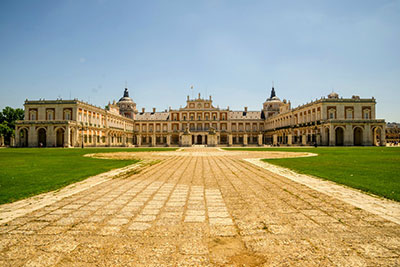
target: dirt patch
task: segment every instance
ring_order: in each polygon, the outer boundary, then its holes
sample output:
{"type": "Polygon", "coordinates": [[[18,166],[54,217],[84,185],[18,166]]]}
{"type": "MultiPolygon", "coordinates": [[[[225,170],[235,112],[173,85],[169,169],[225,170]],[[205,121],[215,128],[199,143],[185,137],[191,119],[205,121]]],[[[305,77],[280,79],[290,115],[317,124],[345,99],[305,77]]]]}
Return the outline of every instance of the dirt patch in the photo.
{"type": "Polygon", "coordinates": [[[241,239],[237,237],[219,237],[212,239],[209,243],[210,258],[211,262],[217,265],[222,266],[230,265],[239,266],[258,266],[262,264],[265,260],[260,256],[256,255],[250,251],[246,249],[241,239]]]}

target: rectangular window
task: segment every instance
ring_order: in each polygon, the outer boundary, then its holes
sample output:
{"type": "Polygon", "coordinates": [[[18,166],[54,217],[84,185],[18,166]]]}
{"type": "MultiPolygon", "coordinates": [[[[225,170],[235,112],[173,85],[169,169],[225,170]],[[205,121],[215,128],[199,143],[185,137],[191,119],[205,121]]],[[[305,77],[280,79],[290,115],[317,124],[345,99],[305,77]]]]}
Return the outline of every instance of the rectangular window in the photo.
{"type": "Polygon", "coordinates": [[[352,111],[348,111],[347,115],[347,119],[352,119],[352,111]]]}

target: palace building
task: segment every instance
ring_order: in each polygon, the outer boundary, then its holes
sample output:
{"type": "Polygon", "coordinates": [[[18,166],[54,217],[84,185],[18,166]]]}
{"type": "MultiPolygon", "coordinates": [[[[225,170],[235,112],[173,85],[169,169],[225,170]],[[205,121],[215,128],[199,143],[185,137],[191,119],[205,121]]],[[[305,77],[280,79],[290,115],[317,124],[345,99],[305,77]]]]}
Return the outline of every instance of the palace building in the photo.
{"type": "Polygon", "coordinates": [[[129,96],[128,89],[125,89],[123,96],[118,102],[109,103],[105,109],[77,100],[26,100],[24,105],[25,111],[25,120],[16,122],[16,147],[69,147],[160,146],[188,146],[197,145],[220,146],[244,146],[283,145],[292,146],[296,145],[353,146],[385,145],[385,120],[375,118],[376,99],[372,98],[361,98],[357,96],[343,98],[335,93],[295,108],[291,108],[291,103],[285,100],[281,101],[276,95],[274,87],[259,111],[251,111],[246,107],[239,111],[214,107],[212,98],[201,98],[200,94],[194,99],[187,98],[185,107],[158,112],[154,107],[150,112],[143,109],[138,111],[135,103],[129,96]]]}

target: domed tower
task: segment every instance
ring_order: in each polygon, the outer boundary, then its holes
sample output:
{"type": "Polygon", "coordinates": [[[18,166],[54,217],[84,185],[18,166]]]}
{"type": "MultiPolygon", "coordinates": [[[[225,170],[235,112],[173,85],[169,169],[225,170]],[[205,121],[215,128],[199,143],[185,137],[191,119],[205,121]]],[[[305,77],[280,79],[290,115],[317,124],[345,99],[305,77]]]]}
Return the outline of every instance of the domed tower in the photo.
{"type": "Polygon", "coordinates": [[[276,95],[274,87],[272,87],[270,98],[267,99],[263,104],[263,110],[265,118],[267,118],[279,113],[280,111],[280,107],[285,104],[276,96],[276,95]]]}
{"type": "Polygon", "coordinates": [[[125,88],[124,93],[122,98],[120,98],[117,104],[118,108],[119,106],[120,114],[123,116],[133,119],[135,118],[135,114],[137,114],[136,104],[129,96],[128,88],[125,88]]]}

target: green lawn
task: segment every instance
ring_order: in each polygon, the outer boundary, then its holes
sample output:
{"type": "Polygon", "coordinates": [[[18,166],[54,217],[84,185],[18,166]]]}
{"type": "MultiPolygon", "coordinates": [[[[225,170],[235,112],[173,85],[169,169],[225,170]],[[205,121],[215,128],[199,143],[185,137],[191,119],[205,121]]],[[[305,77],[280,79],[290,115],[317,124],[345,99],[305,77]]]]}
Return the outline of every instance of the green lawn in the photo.
{"type": "Polygon", "coordinates": [[[83,149],[35,148],[20,148],[14,149],[10,148],[8,149],[0,149],[0,204],[11,202],[34,195],[45,192],[58,189],[67,185],[84,179],[91,176],[117,168],[123,167],[137,162],[137,160],[114,160],[83,157],[83,154],[103,152],[118,152],[129,151],[136,152],[145,151],[176,150],[176,148],[87,148],[83,149]]]}
{"type": "Polygon", "coordinates": [[[318,177],[329,180],[394,200],[400,201],[400,148],[394,147],[319,147],[317,148],[225,148],[229,150],[279,151],[306,152],[316,153],[320,156],[315,157],[282,159],[265,159],[265,161],[274,164],[291,169],[299,173],[309,174],[318,177]]]}

